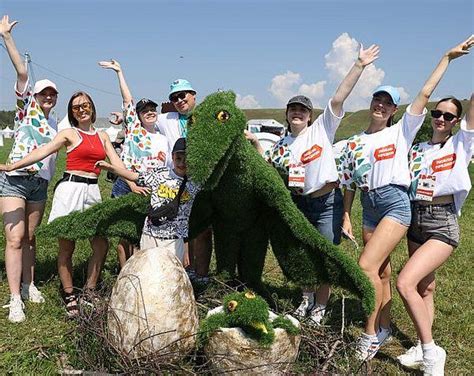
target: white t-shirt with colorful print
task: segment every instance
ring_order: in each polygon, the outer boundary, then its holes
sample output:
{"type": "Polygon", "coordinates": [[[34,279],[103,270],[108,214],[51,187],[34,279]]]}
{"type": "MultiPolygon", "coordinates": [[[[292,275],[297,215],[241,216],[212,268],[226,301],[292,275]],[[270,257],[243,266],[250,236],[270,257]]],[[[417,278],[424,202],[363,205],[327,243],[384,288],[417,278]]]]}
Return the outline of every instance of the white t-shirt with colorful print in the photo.
{"type": "Polygon", "coordinates": [[[422,125],[427,111],[424,109],[421,115],[410,114],[411,106],[408,106],[402,118],[395,124],[380,131],[370,134],[364,132],[349,138],[345,147],[337,162],[341,183],[349,189],[359,188],[363,190],[371,190],[391,184],[409,187],[410,183],[410,175],[407,160],[407,155],[411,145],[418,131],[422,125]]]}
{"type": "Polygon", "coordinates": [[[124,143],[121,155],[122,160],[127,169],[138,173],[147,171],[159,167],[166,166],[171,160],[171,156],[168,139],[162,134],[149,132],[142,126],[135,108],[135,104],[131,103],[124,109],[124,119],[126,126],[124,143]]]}
{"type": "Polygon", "coordinates": [[[294,137],[290,134],[282,138],[270,149],[265,152],[264,156],[279,172],[285,179],[288,177],[290,165],[298,165],[304,167],[305,173],[304,188],[293,187],[289,187],[293,194],[306,195],[321,189],[326,183],[338,181],[338,175],[332,145],[336,131],[344,115],[344,111],[340,116],[334,115],[330,100],[323,112],[305,131],[294,137]]]}
{"type": "MultiPolygon", "coordinates": [[[[47,119],[38,103],[37,103],[27,82],[23,92],[19,92],[15,84],[15,91],[17,100],[16,105],[16,112],[14,121],[15,127],[15,133],[13,146],[8,158],[8,163],[13,163],[22,159],[28,155],[34,150],[42,146],[51,141],[57,135],[57,122],[51,115],[47,119]]],[[[39,177],[50,181],[54,174],[57,153],[53,153],[42,160],[22,169],[6,173],[12,176],[20,176],[37,173],[39,177]]]]}
{"type": "MultiPolygon", "coordinates": [[[[178,238],[187,238],[188,234],[188,224],[193,202],[200,189],[192,181],[188,180],[180,199],[180,203],[177,217],[159,226],[154,226],[149,218],[146,218],[143,229],[143,233],[150,236],[163,239],[178,238]]],[[[140,173],[136,184],[143,186],[151,187],[151,207],[156,208],[168,203],[174,199],[179,191],[183,178],[175,174],[173,170],[167,167],[160,167],[147,172],[140,173]]]]}
{"type": "Polygon", "coordinates": [[[466,118],[461,121],[460,129],[455,135],[451,137],[443,144],[431,144],[428,142],[424,142],[414,145],[411,149],[409,155],[409,164],[411,176],[411,184],[409,192],[410,199],[414,200],[420,174],[430,175],[435,177],[433,197],[449,195],[453,195],[457,213],[460,215],[462,206],[472,186],[468,170],[468,168],[474,153],[474,130],[466,130],[466,118]]]}

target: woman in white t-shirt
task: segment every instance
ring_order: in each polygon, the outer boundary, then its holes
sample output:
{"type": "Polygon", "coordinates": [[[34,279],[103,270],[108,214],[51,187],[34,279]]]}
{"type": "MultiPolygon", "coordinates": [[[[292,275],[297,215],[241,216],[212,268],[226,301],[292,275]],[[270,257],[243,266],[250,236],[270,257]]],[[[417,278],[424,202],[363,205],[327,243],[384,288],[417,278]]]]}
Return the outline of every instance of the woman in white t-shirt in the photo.
{"type": "MultiPolygon", "coordinates": [[[[5,252],[5,264],[10,293],[9,314],[8,319],[12,322],[21,322],[25,319],[23,299],[38,303],[44,303],[44,298],[39,290],[34,286],[34,277],[36,245],[34,231],[41,221],[43,216],[47,198],[47,192],[48,184],[54,174],[56,153],[38,162],[14,172],[0,173],[0,206],[3,219],[6,243],[5,252]]],[[[35,83],[33,90],[29,90],[27,69],[15,45],[11,32],[17,21],[10,22],[8,16],[3,16],[0,25],[0,34],[17,74],[17,79],[15,89],[16,95],[15,134],[13,146],[8,158],[8,162],[12,163],[21,159],[35,149],[47,143],[53,139],[57,131],[57,124],[50,112],[56,104],[58,92],[55,84],[48,80],[40,80],[35,83]]]]}
{"type": "MultiPolygon", "coordinates": [[[[117,74],[118,79],[123,102],[123,106],[125,129],[125,138],[121,155],[121,159],[128,170],[137,173],[150,171],[156,168],[166,166],[171,163],[171,154],[169,148],[169,141],[167,137],[158,132],[155,125],[157,121],[157,105],[154,101],[143,98],[134,106],[132,95],[126,82],[121,66],[118,61],[112,59],[111,61],[102,61],[98,63],[101,67],[114,70],[117,74]]],[[[112,190],[112,197],[118,197],[131,192],[142,194],[149,194],[149,188],[138,186],[135,181],[125,180],[119,177],[114,183],[112,190]]],[[[122,238],[117,246],[117,250],[120,266],[123,267],[126,261],[133,254],[134,246],[122,238]]]]}
{"type": "Polygon", "coordinates": [[[400,272],[397,282],[397,288],[415,326],[419,340],[417,344],[398,358],[401,364],[408,367],[420,367],[428,374],[443,374],[446,355],[445,350],[435,344],[432,335],[432,326],[434,319],[434,305],[435,271],[444,264],[458,245],[460,232],[457,217],[472,185],[470,179],[468,169],[474,150],[474,94],[472,94],[466,117],[461,122],[462,106],[459,100],[451,97],[440,100],[431,112],[433,133],[430,141],[419,143],[412,147],[409,154],[409,161],[412,183],[409,192],[412,208],[412,221],[407,235],[408,239],[409,260],[400,272]],[[453,135],[453,128],[461,121],[460,131],[453,135]]]}
{"type": "MultiPolygon", "coordinates": [[[[290,133],[277,142],[264,156],[280,173],[291,192],[293,200],[306,217],[322,235],[335,244],[340,244],[343,206],[342,196],[339,186],[338,174],[332,147],[336,131],[344,115],[343,104],[357,82],[365,67],[378,58],[379,46],[373,45],[366,49],[360,49],[358,58],[338,88],[321,115],[313,123],[311,118],[313,107],[311,101],[308,97],[301,95],[295,96],[288,101],[286,112],[286,118],[290,133]]],[[[302,301],[295,313],[301,317],[308,317],[310,323],[319,325],[323,317],[330,293],[330,285],[324,284],[316,290],[305,288],[302,301]]],[[[262,154],[263,151],[255,136],[247,131],[246,136],[262,154]]]]}
{"type": "Polygon", "coordinates": [[[425,106],[447,68],[450,61],[466,54],[471,43],[467,40],[447,52],[443,57],[413,102],[406,110],[400,121],[392,126],[392,118],[400,101],[400,95],[396,88],[389,86],[381,86],[374,92],[370,107],[371,120],[367,131],[348,139],[346,147],[339,160],[340,176],[343,183],[347,188],[344,195],[344,209],[343,228],[352,237],[350,214],[356,188],[360,188],[363,214],[363,236],[364,248],[359,259],[360,266],[373,283],[375,290],[375,310],[367,319],[364,332],[358,339],[357,348],[357,356],[363,360],[371,359],[390,335],[390,313],[391,295],[390,276],[391,272],[390,261],[390,254],[404,236],[410,224],[411,218],[410,204],[407,192],[410,182],[410,176],[407,160],[407,154],[416,135],[423,122],[426,112],[425,106]]]}

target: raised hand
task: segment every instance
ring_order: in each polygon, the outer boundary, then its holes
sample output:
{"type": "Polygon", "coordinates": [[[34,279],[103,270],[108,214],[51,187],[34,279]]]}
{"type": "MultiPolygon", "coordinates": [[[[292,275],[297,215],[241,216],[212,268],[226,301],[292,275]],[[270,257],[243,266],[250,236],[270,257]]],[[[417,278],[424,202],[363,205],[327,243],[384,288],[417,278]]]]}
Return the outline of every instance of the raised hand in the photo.
{"type": "Polygon", "coordinates": [[[469,49],[474,45],[474,35],[471,35],[470,37],[463,42],[448,51],[446,54],[448,56],[449,60],[452,60],[469,53],[469,49]]]}
{"type": "Polygon", "coordinates": [[[114,125],[120,125],[123,121],[123,116],[122,112],[114,111],[116,112],[111,112],[109,118],[109,122],[114,125]]]}
{"type": "Polygon", "coordinates": [[[4,15],[0,23],[0,34],[3,38],[6,34],[10,33],[13,28],[18,22],[19,21],[15,21],[9,22],[9,17],[8,15],[4,15]]]}
{"type": "Polygon", "coordinates": [[[115,72],[119,72],[121,71],[121,67],[119,62],[113,59],[109,60],[111,61],[100,61],[98,64],[102,67],[106,69],[111,69],[115,71],[115,72]]]}
{"type": "Polygon", "coordinates": [[[361,43],[360,47],[358,59],[358,62],[364,67],[370,64],[376,60],[379,56],[380,48],[378,45],[373,44],[368,48],[364,50],[363,46],[361,43]]]}

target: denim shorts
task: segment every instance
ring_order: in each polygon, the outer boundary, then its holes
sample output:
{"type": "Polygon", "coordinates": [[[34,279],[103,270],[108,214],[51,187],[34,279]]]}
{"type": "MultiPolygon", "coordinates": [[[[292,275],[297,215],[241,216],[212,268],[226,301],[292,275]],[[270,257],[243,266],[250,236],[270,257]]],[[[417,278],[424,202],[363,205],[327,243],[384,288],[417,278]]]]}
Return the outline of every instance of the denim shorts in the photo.
{"type": "Polygon", "coordinates": [[[366,192],[362,191],[360,197],[363,211],[362,215],[363,221],[363,227],[371,229],[375,229],[379,222],[384,218],[389,218],[407,227],[410,227],[411,215],[410,203],[406,188],[402,186],[390,184],[385,186],[374,189],[366,192]]]}
{"type": "Polygon", "coordinates": [[[341,231],[343,211],[343,197],[340,189],[338,187],[332,191],[319,197],[312,198],[308,195],[292,195],[293,200],[299,209],[316,229],[327,239],[335,244],[340,244],[341,238],[341,231]]]}
{"type": "Polygon", "coordinates": [[[114,198],[122,196],[127,194],[131,192],[131,190],[129,186],[123,179],[119,178],[117,178],[114,183],[112,188],[111,197],[114,198]]]}
{"type": "Polygon", "coordinates": [[[4,172],[0,172],[0,197],[16,197],[24,199],[26,202],[37,203],[41,203],[47,200],[48,181],[47,180],[36,175],[30,175],[12,176],[8,175],[4,172]]]}
{"type": "Polygon", "coordinates": [[[458,246],[460,238],[460,231],[455,206],[453,203],[446,204],[420,205],[417,201],[412,201],[412,217],[411,224],[408,231],[407,236],[409,240],[419,244],[423,244],[430,239],[434,239],[439,240],[455,248],[458,246]]]}

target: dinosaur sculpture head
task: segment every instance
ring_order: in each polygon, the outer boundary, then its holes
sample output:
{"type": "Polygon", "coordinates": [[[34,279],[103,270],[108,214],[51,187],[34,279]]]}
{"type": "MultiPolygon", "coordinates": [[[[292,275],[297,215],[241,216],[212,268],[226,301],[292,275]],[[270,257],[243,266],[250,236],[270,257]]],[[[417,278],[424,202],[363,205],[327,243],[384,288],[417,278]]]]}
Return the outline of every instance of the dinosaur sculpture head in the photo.
{"type": "Polygon", "coordinates": [[[214,188],[218,183],[227,166],[229,160],[235,150],[236,142],[239,138],[243,138],[243,131],[246,125],[246,119],[244,113],[235,106],[236,95],[232,91],[214,93],[206,97],[202,103],[197,106],[189,124],[187,155],[188,172],[193,181],[209,189],[214,188]]]}

